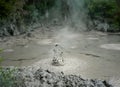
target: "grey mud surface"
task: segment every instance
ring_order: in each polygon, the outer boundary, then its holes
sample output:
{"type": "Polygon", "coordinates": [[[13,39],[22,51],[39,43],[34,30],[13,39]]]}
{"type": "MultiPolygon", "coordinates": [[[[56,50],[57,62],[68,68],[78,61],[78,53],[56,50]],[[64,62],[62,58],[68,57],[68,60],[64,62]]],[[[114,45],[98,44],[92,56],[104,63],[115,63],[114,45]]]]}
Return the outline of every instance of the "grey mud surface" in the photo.
{"type": "Polygon", "coordinates": [[[81,33],[75,32],[69,32],[69,30],[65,28],[61,30],[60,31],[61,27],[57,29],[54,26],[51,31],[41,32],[41,30],[37,30],[32,33],[32,37],[28,37],[25,35],[15,37],[11,37],[5,38],[0,40],[0,48],[2,51],[0,55],[3,59],[2,63],[0,64],[3,66],[15,66],[19,67],[28,66],[32,66],[45,69],[56,72],[64,72],[66,76],[72,74],[76,75],[80,75],[84,78],[97,79],[104,79],[108,80],[112,78],[120,78],[120,35],[113,35],[105,33],[97,32],[93,31],[89,32],[79,32],[81,33]],[[57,67],[51,65],[52,56],[51,53],[53,47],[55,43],[59,43],[64,48],[64,54],[65,64],[66,65],[57,67]],[[116,48],[116,50],[113,45],[113,50],[109,44],[117,44],[114,46],[118,46],[116,48]]]}

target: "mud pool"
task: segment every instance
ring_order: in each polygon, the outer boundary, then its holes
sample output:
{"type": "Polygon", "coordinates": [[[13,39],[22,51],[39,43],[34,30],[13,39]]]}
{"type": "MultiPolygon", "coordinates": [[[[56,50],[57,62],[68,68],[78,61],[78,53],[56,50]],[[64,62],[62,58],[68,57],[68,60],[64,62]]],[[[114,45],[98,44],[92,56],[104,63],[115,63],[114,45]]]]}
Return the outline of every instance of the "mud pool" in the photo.
{"type": "Polygon", "coordinates": [[[2,43],[1,41],[0,46],[0,48],[4,50],[0,53],[0,55],[3,59],[2,63],[0,64],[3,66],[15,66],[19,67],[28,66],[41,67],[45,69],[48,69],[52,71],[58,72],[62,71],[66,74],[71,74],[80,75],[85,78],[90,78],[94,79],[96,78],[109,80],[108,79],[115,77],[120,77],[120,35],[110,35],[105,33],[97,32],[93,32],[73,33],[68,33],[64,35],[64,31],[61,35],[51,34],[49,35],[51,36],[39,36],[37,33],[35,37],[30,37],[28,42],[27,40],[25,44],[22,43],[24,43],[26,39],[20,41],[19,43],[15,44],[16,39],[13,41],[6,42],[2,43]],[[51,55],[51,50],[56,42],[57,43],[58,43],[65,48],[64,53],[65,65],[63,66],[52,66],[51,63],[52,58],[51,55]],[[60,39],[60,38],[64,38],[65,39],[60,39]],[[8,45],[11,44],[12,42],[12,45],[8,45]],[[21,41],[22,45],[20,43],[21,41]]]}

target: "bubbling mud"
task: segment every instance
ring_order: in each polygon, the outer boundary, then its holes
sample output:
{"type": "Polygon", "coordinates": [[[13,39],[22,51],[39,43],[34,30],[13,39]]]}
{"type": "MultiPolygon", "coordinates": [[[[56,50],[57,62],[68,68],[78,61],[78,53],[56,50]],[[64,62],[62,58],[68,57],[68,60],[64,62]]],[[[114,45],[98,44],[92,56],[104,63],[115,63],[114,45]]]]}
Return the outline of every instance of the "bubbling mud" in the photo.
{"type": "Polygon", "coordinates": [[[64,66],[54,66],[50,63],[52,63],[51,59],[52,60],[51,58],[47,59],[43,59],[33,64],[33,67],[38,68],[39,68],[42,67],[40,68],[51,70],[55,72],[64,72],[66,74],[71,74],[75,73],[76,75],[76,70],[80,70],[78,69],[82,70],[86,69],[88,66],[87,62],[76,57],[72,56],[68,56],[70,55],[66,56],[64,60],[65,60],[64,66]]]}
{"type": "Polygon", "coordinates": [[[60,45],[56,44],[55,45],[53,49],[53,56],[52,65],[59,66],[63,66],[64,64],[64,60],[63,53],[64,55],[63,49],[60,45]]]}

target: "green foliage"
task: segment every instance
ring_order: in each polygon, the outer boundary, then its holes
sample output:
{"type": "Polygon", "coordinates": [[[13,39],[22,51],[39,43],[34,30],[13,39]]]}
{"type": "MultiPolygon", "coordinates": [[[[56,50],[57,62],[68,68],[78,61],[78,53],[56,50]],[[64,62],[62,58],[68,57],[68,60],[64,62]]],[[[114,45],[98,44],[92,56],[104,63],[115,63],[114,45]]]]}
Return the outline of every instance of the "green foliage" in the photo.
{"type": "Polygon", "coordinates": [[[24,15],[25,23],[29,23],[28,24],[39,22],[37,21],[40,20],[42,16],[44,16],[46,12],[47,11],[53,7],[55,3],[55,0],[28,0],[24,6],[23,8],[27,13],[28,14],[24,15]]]}
{"type": "MultiPolygon", "coordinates": [[[[17,73],[18,69],[16,68],[4,68],[0,66],[0,87],[17,87],[21,86],[22,87],[26,87],[22,85],[24,85],[23,82],[24,84],[23,79],[20,78],[22,77],[18,74],[20,73],[17,73]],[[20,76],[20,77],[19,78],[19,76],[20,76]]],[[[3,60],[4,59],[0,57],[0,64],[3,60]]],[[[0,51],[2,51],[1,49],[0,51]]]]}
{"type": "MultiPolygon", "coordinates": [[[[3,60],[3,59],[0,55],[0,64],[3,60]]],[[[4,49],[0,49],[0,54],[3,50],[4,49]]]]}
{"type": "Polygon", "coordinates": [[[88,14],[90,15],[91,19],[96,19],[100,20],[98,19],[102,20],[101,19],[106,21],[110,24],[111,24],[113,28],[114,26],[115,30],[117,28],[118,29],[119,28],[120,30],[120,18],[119,14],[120,16],[120,11],[117,5],[116,0],[91,0],[89,1],[87,0],[87,6],[89,11],[88,14]]]}
{"type": "Polygon", "coordinates": [[[2,56],[1,58],[0,56],[0,65],[3,60],[2,56]]]}
{"type": "Polygon", "coordinates": [[[109,1],[111,0],[91,0],[91,2],[89,4],[88,8],[90,12],[90,14],[94,15],[92,16],[97,16],[108,17],[112,17],[113,14],[115,14],[117,9],[118,9],[115,1],[113,0],[109,1]]]}
{"type": "Polygon", "coordinates": [[[38,12],[41,12],[41,14],[45,14],[46,10],[48,10],[54,6],[55,2],[55,0],[40,0],[39,2],[35,4],[36,8],[40,11],[38,12]]]}
{"type": "Polygon", "coordinates": [[[23,80],[21,75],[17,72],[17,68],[2,68],[1,66],[0,71],[0,87],[25,87],[24,80],[23,80]]]}
{"type": "Polygon", "coordinates": [[[33,22],[37,22],[37,19],[39,15],[38,11],[35,6],[36,5],[30,4],[32,5],[25,5],[24,8],[28,13],[29,14],[25,16],[26,21],[29,21],[26,23],[33,22]]]}
{"type": "MultiPolygon", "coordinates": [[[[64,17],[64,15],[68,15],[70,13],[67,11],[71,10],[64,2],[64,0],[0,0],[0,36],[5,35],[5,34],[1,33],[4,32],[4,28],[6,28],[9,32],[10,26],[11,24],[15,26],[15,27],[18,31],[22,31],[25,29],[21,26],[25,26],[24,27],[28,25],[28,26],[34,23],[39,22],[39,20],[44,19],[45,17],[46,12],[48,12],[48,13],[53,10],[52,8],[54,7],[54,9],[59,10],[58,9],[56,4],[60,4],[61,1],[62,2],[61,13],[64,17]],[[58,1],[59,3],[55,3],[58,1]],[[56,5],[56,9],[55,7],[56,5]],[[52,10],[50,10],[51,8],[52,10]],[[1,31],[2,29],[2,32],[1,31]]],[[[101,19],[101,18],[105,20],[110,24],[116,28],[116,27],[120,29],[120,11],[118,7],[119,6],[116,1],[120,2],[117,0],[83,0],[87,3],[85,3],[85,9],[87,6],[88,10],[88,14],[89,14],[91,19],[101,19]]]]}
{"type": "Polygon", "coordinates": [[[2,50],[4,49],[0,49],[0,52],[4,51],[2,50]]]}
{"type": "Polygon", "coordinates": [[[14,70],[7,69],[9,70],[6,70],[2,68],[0,68],[0,87],[13,87],[13,86],[15,82],[14,78],[14,74],[13,74],[15,70],[13,69],[14,70]]]}
{"type": "Polygon", "coordinates": [[[13,11],[15,7],[14,5],[16,0],[0,0],[0,19],[3,18],[5,18],[9,16],[13,11]]]}

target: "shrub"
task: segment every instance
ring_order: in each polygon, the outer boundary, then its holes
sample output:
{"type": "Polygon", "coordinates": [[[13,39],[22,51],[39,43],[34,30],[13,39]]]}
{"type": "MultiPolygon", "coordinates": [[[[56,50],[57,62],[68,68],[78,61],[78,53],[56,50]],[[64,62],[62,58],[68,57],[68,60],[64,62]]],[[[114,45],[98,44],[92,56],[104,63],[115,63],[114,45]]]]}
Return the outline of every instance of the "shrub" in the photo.
{"type": "Polygon", "coordinates": [[[21,73],[19,72],[18,68],[13,68],[15,67],[11,68],[12,67],[6,68],[2,68],[1,66],[0,71],[0,87],[26,87],[25,84],[24,80],[21,73]]]}
{"type": "Polygon", "coordinates": [[[114,29],[118,28],[117,29],[119,28],[120,31],[120,15],[119,17],[120,14],[119,9],[115,0],[91,0],[87,2],[88,4],[87,5],[89,12],[87,13],[91,16],[89,17],[94,20],[94,19],[101,20],[101,19],[106,21],[111,25],[113,26],[111,27],[115,27],[112,29],[114,29]]]}

